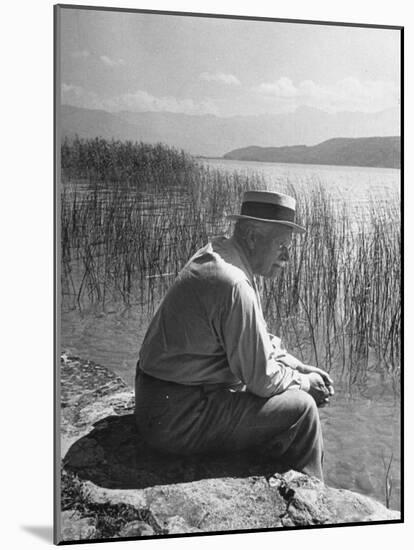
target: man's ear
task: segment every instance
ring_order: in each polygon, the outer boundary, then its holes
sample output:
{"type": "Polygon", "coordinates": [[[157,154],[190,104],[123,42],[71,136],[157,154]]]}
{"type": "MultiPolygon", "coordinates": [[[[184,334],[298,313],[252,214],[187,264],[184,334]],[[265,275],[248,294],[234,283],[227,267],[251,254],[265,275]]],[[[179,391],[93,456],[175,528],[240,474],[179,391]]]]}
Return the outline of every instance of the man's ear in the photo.
{"type": "Polygon", "coordinates": [[[256,240],[257,236],[255,230],[254,232],[253,228],[249,227],[246,231],[245,240],[247,247],[249,251],[253,251],[255,249],[256,245],[256,240]]]}

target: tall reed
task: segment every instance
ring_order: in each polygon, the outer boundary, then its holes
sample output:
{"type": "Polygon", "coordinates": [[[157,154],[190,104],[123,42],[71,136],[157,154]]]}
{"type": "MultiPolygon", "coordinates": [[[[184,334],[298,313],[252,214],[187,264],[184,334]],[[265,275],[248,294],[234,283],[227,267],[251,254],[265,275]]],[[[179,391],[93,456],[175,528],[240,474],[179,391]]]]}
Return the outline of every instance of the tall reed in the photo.
{"type": "MultiPolygon", "coordinates": [[[[120,301],[127,305],[137,304],[148,312],[152,312],[176,275],[191,255],[213,235],[224,233],[229,227],[224,218],[238,206],[244,190],[271,187],[261,177],[219,171],[196,163],[194,159],[183,152],[160,145],[153,146],[140,143],[77,139],[62,144],[62,283],[66,301],[70,300],[74,307],[84,308],[92,303],[105,307],[108,302],[120,301]]],[[[282,335],[291,349],[305,360],[313,361],[329,370],[334,369],[343,374],[350,385],[364,382],[370,368],[391,376],[396,388],[399,380],[401,323],[400,300],[400,226],[398,198],[385,205],[371,201],[363,219],[358,219],[345,202],[338,202],[319,185],[309,181],[309,187],[302,186],[298,196],[298,222],[307,228],[306,235],[294,237],[289,268],[277,279],[259,281],[265,313],[271,328],[282,335]]],[[[293,181],[287,181],[272,187],[296,196],[299,192],[293,181]]]]}

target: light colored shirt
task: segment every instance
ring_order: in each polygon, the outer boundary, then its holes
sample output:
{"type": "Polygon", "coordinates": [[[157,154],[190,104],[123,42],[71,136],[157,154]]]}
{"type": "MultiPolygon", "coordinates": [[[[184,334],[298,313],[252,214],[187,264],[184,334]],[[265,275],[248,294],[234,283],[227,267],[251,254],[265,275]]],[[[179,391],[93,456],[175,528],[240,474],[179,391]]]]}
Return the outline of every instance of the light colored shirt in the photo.
{"type": "Polygon", "coordinates": [[[150,324],[141,348],[139,368],[150,375],[163,380],[189,385],[221,385],[236,389],[244,388],[260,397],[269,397],[291,388],[309,389],[308,379],[294,369],[296,359],[284,350],[278,337],[269,334],[262,310],[259,295],[249,263],[241,247],[231,239],[222,237],[215,239],[197,252],[184,267],[164,298],[150,324]]]}

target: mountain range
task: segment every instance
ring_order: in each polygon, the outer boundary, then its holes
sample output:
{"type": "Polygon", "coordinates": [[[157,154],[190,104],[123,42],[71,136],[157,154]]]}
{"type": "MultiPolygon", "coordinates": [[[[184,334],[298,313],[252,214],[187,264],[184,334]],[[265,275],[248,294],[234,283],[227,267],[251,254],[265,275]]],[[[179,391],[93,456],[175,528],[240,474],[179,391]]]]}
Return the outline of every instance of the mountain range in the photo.
{"type": "Polygon", "coordinates": [[[77,135],[82,138],[101,137],[113,139],[140,141],[151,143],[161,142],[185,150],[193,155],[219,157],[232,150],[247,147],[253,144],[260,147],[271,147],[290,146],[300,144],[311,146],[336,137],[398,136],[400,132],[400,118],[398,109],[389,109],[376,113],[347,112],[329,113],[309,107],[300,107],[294,112],[272,115],[219,117],[214,115],[191,115],[167,112],[132,112],[124,111],[113,113],[102,110],[85,109],[69,105],[61,105],[60,128],[62,137],[73,137],[77,135]]]}
{"type": "Polygon", "coordinates": [[[334,138],[313,146],[270,147],[268,148],[253,146],[234,150],[224,155],[225,159],[269,162],[280,162],[295,163],[362,166],[400,168],[400,157],[401,153],[400,136],[387,137],[349,138],[334,138]]]}

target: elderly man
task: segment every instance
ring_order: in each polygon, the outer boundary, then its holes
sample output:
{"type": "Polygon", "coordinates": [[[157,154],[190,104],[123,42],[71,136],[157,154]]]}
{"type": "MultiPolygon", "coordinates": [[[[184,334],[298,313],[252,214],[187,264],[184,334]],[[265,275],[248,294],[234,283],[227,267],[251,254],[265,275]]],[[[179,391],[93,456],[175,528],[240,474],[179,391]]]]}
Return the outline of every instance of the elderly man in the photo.
{"type": "Polygon", "coordinates": [[[287,469],[292,468],[322,478],[322,434],[317,406],[325,405],[333,391],[332,381],[326,372],[302,363],[283,349],[279,338],[268,333],[254,276],[275,277],[288,261],[288,249],[293,231],[304,232],[294,221],[295,200],[287,195],[262,191],[249,191],[244,194],[241,214],[229,217],[237,221],[231,238],[220,237],[211,241],[189,260],[166,295],[149,326],[141,350],[136,372],[136,417],[138,428],[150,446],[163,451],[178,454],[188,454],[215,451],[232,451],[257,448],[260,453],[266,452],[287,469]]]}

